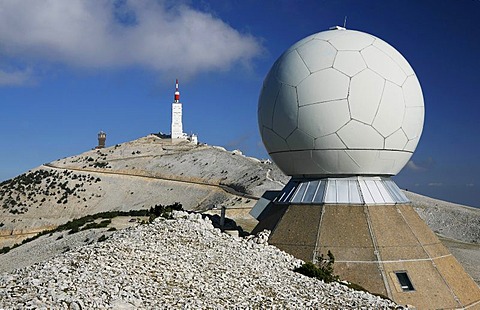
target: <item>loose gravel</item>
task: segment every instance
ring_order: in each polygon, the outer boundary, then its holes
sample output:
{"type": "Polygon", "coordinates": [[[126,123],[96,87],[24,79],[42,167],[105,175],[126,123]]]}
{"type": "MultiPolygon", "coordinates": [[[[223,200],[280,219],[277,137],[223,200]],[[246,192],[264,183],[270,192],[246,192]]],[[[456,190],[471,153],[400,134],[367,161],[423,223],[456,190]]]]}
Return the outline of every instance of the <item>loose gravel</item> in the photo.
{"type": "Polygon", "coordinates": [[[57,256],[50,260],[0,275],[0,309],[171,309],[313,309],[393,309],[397,306],[392,302],[367,293],[353,290],[339,283],[326,284],[322,281],[304,276],[294,272],[294,268],[301,265],[302,261],[266,243],[268,236],[262,235],[252,238],[233,237],[214,228],[210,220],[195,213],[175,212],[172,220],[158,219],[149,225],[142,225],[115,232],[105,241],[84,246],[57,256]]]}

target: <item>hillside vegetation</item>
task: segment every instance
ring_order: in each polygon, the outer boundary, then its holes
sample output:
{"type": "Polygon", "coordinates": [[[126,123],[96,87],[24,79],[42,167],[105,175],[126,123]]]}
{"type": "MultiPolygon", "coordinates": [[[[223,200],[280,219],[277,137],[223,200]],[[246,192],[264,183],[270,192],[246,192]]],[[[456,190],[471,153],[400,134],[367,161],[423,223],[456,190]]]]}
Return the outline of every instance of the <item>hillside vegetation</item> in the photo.
{"type": "Polygon", "coordinates": [[[148,209],[158,204],[167,205],[181,203],[186,210],[205,210],[222,205],[251,207],[266,189],[280,189],[289,179],[272,163],[244,156],[238,151],[228,151],[222,148],[203,145],[196,145],[185,142],[172,144],[170,139],[161,139],[153,134],[133,141],[98,150],[90,150],[84,153],[55,161],[41,166],[0,184],[0,243],[0,247],[9,246],[43,230],[51,229],[73,219],[100,212],[148,209]]]}

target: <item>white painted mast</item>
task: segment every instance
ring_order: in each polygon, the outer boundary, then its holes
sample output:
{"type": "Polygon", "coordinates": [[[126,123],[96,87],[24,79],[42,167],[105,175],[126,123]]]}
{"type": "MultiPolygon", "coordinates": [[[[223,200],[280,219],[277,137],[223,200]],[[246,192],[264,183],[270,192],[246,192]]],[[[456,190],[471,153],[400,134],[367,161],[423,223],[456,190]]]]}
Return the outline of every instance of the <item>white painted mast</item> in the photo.
{"type": "Polygon", "coordinates": [[[180,101],[180,96],[178,79],[176,79],[176,87],[174,95],[174,101],[172,104],[172,115],[171,132],[171,136],[172,140],[175,139],[183,139],[184,137],[183,131],[182,116],[182,105],[180,101]]]}

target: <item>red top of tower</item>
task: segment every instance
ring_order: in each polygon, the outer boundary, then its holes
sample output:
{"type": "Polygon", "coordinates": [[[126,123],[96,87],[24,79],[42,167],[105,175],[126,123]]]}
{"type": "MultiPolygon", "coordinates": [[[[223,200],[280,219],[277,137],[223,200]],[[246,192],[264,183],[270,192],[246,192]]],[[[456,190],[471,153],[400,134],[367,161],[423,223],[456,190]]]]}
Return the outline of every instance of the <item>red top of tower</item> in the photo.
{"type": "Polygon", "coordinates": [[[176,79],[176,89],[174,95],[174,100],[175,102],[179,102],[180,98],[179,88],[178,83],[178,79],[176,79]]]}

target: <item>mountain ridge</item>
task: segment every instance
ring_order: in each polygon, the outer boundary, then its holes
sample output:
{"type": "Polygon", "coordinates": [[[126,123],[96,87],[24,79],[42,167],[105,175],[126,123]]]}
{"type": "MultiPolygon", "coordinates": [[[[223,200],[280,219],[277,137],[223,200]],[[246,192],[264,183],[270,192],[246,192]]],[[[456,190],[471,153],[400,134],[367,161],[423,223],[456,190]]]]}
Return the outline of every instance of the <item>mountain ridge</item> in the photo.
{"type": "Polygon", "coordinates": [[[60,225],[74,218],[105,211],[120,210],[124,211],[149,208],[157,204],[167,205],[179,202],[188,210],[206,210],[220,204],[253,206],[255,199],[268,189],[279,189],[289,180],[278,168],[269,161],[264,161],[244,156],[238,151],[230,152],[220,147],[190,144],[186,142],[172,143],[170,139],[162,139],[152,134],[138,139],[102,149],[87,151],[81,154],[57,160],[33,169],[26,173],[1,183],[0,188],[0,201],[1,209],[0,236],[4,237],[0,244],[0,248],[21,241],[21,237],[60,225]]]}
{"type": "MultiPolygon", "coordinates": [[[[227,206],[227,216],[233,218],[245,228],[244,223],[253,227],[256,221],[247,214],[249,210],[266,190],[279,190],[290,180],[269,160],[260,160],[242,155],[239,150],[229,151],[219,146],[196,145],[186,142],[172,143],[170,139],[163,139],[155,135],[150,135],[103,149],[90,150],[80,154],[53,161],[0,184],[0,248],[13,245],[44,230],[49,230],[76,218],[101,212],[146,209],[158,204],[168,205],[179,201],[186,210],[220,213],[215,207],[227,206]]],[[[405,191],[417,212],[436,233],[445,238],[470,244],[468,249],[463,249],[457,242],[454,247],[461,248],[460,255],[467,257],[480,257],[480,210],[435,199],[405,191]]],[[[472,263],[471,273],[476,280],[480,280],[480,273],[472,263]]]]}

